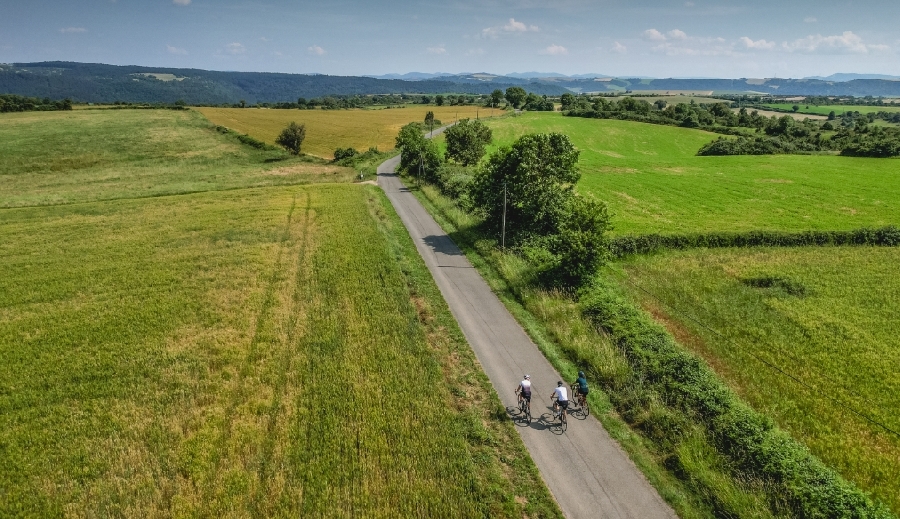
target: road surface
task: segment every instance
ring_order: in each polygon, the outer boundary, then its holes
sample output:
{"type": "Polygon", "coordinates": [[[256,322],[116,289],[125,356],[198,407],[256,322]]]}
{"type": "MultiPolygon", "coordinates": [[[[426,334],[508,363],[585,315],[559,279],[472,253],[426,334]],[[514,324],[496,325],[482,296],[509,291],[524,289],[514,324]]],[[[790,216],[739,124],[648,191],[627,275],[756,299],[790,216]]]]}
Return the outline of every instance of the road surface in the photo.
{"type": "Polygon", "coordinates": [[[677,516],[593,415],[584,420],[569,415],[567,432],[549,426],[551,402],[549,398],[560,376],[458,248],[403,184],[394,172],[399,162],[399,156],[382,163],[378,170],[378,182],[404,223],[468,341],[504,405],[509,409],[515,409],[517,404],[514,390],[525,373],[530,374],[533,384],[532,413],[535,418],[527,427],[520,421],[517,428],[541,474],[565,515],[570,518],[673,518],[677,516]]]}

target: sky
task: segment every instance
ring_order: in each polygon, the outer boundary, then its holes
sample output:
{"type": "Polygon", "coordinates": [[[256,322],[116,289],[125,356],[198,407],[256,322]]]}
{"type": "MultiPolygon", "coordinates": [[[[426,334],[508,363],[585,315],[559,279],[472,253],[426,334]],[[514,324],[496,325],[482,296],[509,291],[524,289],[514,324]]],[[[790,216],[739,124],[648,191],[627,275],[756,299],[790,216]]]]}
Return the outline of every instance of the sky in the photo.
{"type": "Polygon", "coordinates": [[[616,76],[749,78],[826,76],[838,72],[900,75],[900,5],[894,0],[819,1],[805,0],[742,0],[738,1],[678,0],[457,0],[383,1],[331,0],[311,1],[267,0],[0,0],[0,62],[65,61],[219,70],[358,75],[417,72],[487,72],[499,74],[536,71],[569,74],[593,73],[616,76]]]}

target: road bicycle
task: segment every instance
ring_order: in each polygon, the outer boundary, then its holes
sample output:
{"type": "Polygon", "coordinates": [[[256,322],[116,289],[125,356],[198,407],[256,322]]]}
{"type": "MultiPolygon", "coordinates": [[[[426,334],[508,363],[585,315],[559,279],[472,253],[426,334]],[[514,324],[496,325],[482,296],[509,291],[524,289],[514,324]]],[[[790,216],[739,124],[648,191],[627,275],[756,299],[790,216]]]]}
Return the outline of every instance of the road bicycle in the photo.
{"type": "Polygon", "coordinates": [[[559,426],[561,431],[565,432],[567,428],[567,412],[560,407],[558,400],[555,396],[553,399],[553,416],[559,420],[559,426]]]}
{"type": "Polygon", "coordinates": [[[579,384],[573,384],[571,387],[572,395],[574,395],[574,400],[578,407],[577,410],[573,410],[586,418],[590,414],[589,403],[588,405],[587,395],[579,393],[579,384]]]}
{"type": "Polygon", "coordinates": [[[525,422],[529,424],[532,419],[530,405],[530,401],[523,396],[520,392],[516,392],[519,394],[519,410],[525,422]]]}

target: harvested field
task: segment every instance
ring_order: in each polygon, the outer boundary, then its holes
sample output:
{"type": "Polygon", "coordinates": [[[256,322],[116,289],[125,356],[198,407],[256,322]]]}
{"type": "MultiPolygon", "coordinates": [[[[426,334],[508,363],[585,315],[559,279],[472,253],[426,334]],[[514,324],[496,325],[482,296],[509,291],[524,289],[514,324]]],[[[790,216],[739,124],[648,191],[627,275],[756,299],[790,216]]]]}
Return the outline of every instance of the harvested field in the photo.
{"type": "Polygon", "coordinates": [[[393,149],[395,137],[402,126],[410,122],[423,122],[427,111],[433,111],[436,119],[446,124],[462,118],[483,118],[502,115],[505,111],[475,106],[449,106],[409,105],[404,108],[395,108],[372,110],[361,109],[343,110],[295,110],[212,108],[195,108],[215,124],[225,126],[273,145],[281,130],[292,121],[306,125],[306,139],[303,145],[303,151],[316,156],[331,159],[336,148],[353,147],[362,152],[373,146],[383,151],[393,149]]]}

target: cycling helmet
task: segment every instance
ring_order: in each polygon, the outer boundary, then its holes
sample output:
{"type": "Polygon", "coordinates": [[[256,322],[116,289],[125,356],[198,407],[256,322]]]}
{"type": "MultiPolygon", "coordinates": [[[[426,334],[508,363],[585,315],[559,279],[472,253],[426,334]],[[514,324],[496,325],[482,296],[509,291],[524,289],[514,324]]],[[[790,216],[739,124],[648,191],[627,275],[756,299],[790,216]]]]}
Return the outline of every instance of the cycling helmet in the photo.
{"type": "Polygon", "coordinates": [[[558,387],[562,387],[564,385],[562,381],[558,381],[558,387]]]}
{"type": "Polygon", "coordinates": [[[528,380],[529,378],[530,380],[530,375],[526,374],[524,375],[524,379],[528,380]]]}
{"type": "Polygon", "coordinates": [[[585,375],[583,371],[579,371],[578,373],[579,377],[585,377],[585,375]]]}

